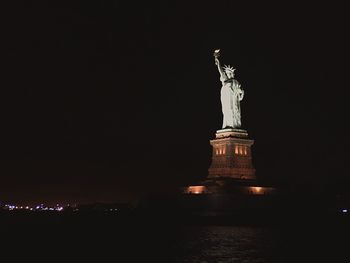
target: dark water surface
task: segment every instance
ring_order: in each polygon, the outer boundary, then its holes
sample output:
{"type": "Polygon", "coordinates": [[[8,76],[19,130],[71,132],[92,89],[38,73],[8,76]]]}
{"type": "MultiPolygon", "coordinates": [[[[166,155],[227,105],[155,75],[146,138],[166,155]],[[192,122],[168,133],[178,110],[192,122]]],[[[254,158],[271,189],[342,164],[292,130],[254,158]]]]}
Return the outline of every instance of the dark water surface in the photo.
{"type": "Polygon", "coordinates": [[[175,245],[174,251],[176,251],[174,261],[177,262],[277,262],[279,256],[274,254],[275,242],[278,238],[276,233],[271,229],[259,227],[251,227],[219,226],[203,226],[197,227],[193,226],[183,229],[187,234],[183,239],[179,239],[175,245]]]}
{"type": "Polygon", "coordinates": [[[151,219],[135,218],[101,215],[58,216],[46,215],[19,215],[2,217],[1,221],[1,247],[2,255],[10,256],[12,262],[21,259],[49,262],[53,259],[63,262],[171,262],[223,262],[319,262],[350,262],[349,253],[350,247],[349,224],[338,221],[310,221],[287,222],[277,225],[226,225],[190,224],[163,221],[159,219],[151,219]]]}

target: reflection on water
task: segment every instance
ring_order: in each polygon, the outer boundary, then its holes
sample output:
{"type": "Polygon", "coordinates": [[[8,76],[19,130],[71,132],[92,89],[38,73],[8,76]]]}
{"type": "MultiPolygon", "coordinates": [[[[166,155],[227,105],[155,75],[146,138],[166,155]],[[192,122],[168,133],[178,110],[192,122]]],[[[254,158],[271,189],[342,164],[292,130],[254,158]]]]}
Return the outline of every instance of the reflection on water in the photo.
{"type": "Polygon", "coordinates": [[[327,260],[329,262],[348,262],[347,257],[347,242],[342,240],[348,240],[348,230],[329,226],[318,226],[302,227],[292,226],[288,228],[256,227],[220,226],[192,226],[183,228],[182,237],[178,236],[172,247],[173,262],[200,263],[223,262],[264,262],[268,263],[287,262],[315,262],[327,260]]]}
{"type": "Polygon", "coordinates": [[[275,245],[276,235],[273,230],[264,228],[252,227],[215,226],[188,227],[184,232],[185,234],[181,240],[179,238],[175,248],[176,252],[174,262],[200,262],[202,263],[217,262],[276,262],[277,256],[272,253],[275,245]]]}

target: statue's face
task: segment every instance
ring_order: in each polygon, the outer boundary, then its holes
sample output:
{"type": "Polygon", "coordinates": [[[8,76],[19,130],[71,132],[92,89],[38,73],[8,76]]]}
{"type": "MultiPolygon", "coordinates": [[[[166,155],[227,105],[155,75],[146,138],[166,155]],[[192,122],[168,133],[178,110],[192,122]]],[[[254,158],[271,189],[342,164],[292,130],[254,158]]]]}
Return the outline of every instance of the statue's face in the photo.
{"type": "Polygon", "coordinates": [[[233,78],[234,76],[233,72],[232,71],[228,71],[227,69],[226,74],[228,78],[233,78]]]}

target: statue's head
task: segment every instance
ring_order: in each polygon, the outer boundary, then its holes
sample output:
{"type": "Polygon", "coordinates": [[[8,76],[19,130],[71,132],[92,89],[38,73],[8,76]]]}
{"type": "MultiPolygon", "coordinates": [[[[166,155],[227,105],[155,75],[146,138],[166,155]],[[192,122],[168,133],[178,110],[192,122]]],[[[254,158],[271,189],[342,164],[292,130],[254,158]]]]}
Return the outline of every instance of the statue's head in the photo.
{"type": "Polygon", "coordinates": [[[234,76],[234,71],[237,70],[232,67],[229,66],[231,65],[226,66],[225,64],[224,69],[224,70],[228,78],[233,78],[234,76]]]}

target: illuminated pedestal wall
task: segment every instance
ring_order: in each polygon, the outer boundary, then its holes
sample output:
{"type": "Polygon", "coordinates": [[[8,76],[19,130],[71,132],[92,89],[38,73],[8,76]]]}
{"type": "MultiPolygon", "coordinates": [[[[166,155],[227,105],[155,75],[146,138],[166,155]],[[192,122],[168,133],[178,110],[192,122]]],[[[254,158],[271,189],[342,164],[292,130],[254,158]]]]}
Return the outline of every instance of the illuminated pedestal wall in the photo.
{"type": "Polygon", "coordinates": [[[193,185],[189,185],[181,189],[183,196],[182,202],[178,207],[184,207],[189,211],[196,213],[207,215],[213,213],[212,215],[222,215],[219,213],[237,213],[242,214],[247,211],[261,211],[274,210],[276,198],[279,194],[278,189],[270,185],[267,185],[257,180],[255,170],[253,166],[251,150],[254,140],[249,139],[247,131],[239,129],[223,129],[216,132],[215,139],[211,140],[212,150],[212,161],[208,171],[208,176],[203,180],[193,185]]]}
{"type": "Polygon", "coordinates": [[[239,129],[225,129],[216,131],[216,138],[210,141],[213,148],[211,165],[208,171],[209,173],[208,178],[224,178],[245,179],[256,180],[255,171],[252,162],[251,147],[255,141],[250,139],[249,140],[247,131],[239,129]]]}
{"type": "Polygon", "coordinates": [[[253,145],[254,141],[248,138],[248,134],[247,131],[239,129],[223,129],[216,132],[215,138],[209,142],[212,146],[212,161],[208,171],[208,177],[204,180],[195,185],[188,186],[183,189],[183,192],[189,194],[210,194],[221,193],[232,194],[255,195],[263,195],[275,192],[273,188],[257,183],[255,172],[252,162],[251,147],[253,145]]]}

